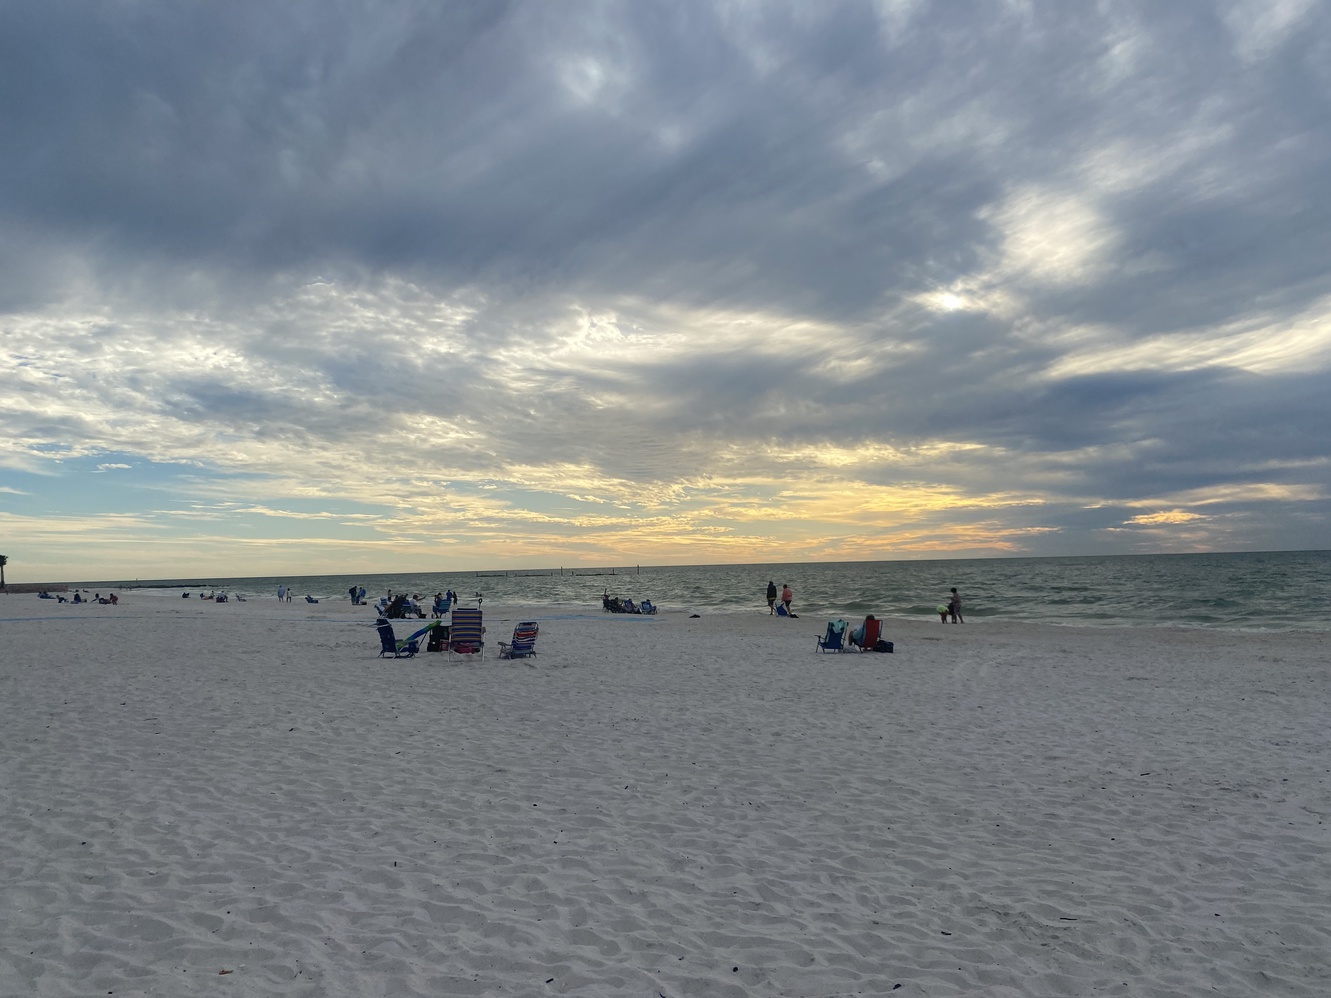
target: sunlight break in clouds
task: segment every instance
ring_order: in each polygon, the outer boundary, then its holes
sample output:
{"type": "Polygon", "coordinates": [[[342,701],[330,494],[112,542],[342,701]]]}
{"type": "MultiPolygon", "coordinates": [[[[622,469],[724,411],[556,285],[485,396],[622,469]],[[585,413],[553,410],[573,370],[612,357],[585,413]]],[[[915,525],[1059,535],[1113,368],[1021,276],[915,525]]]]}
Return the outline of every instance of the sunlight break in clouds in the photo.
{"type": "Polygon", "coordinates": [[[1179,509],[1148,514],[1140,514],[1131,518],[1127,523],[1134,525],[1157,525],[1182,524],[1197,520],[1204,519],[1204,515],[1179,509]]]}
{"type": "Polygon", "coordinates": [[[1055,284],[1068,284],[1084,281],[1107,263],[1117,235],[1102,214],[1082,197],[1060,192],[1023,189],[1012,193],[989,217],[1002,233],[1002,260],[999,273],[1055,284]]]}
{"type": "Polygon", "coordinates": [[[1331,364],[1331,296],[1313,302],[1297,316],[1254,313],[1233,324],[1217,328],[1177,332],[1120,346],[1114,344],[1112,336],[1099,335],[1100,343],[1085,342],[1059,360],[1048,372],[1054,377],[1146,369],[1184,371],[1207,367],[1235,368],[1261,374],[1292,373],[1326,370],[1331,364]]]}

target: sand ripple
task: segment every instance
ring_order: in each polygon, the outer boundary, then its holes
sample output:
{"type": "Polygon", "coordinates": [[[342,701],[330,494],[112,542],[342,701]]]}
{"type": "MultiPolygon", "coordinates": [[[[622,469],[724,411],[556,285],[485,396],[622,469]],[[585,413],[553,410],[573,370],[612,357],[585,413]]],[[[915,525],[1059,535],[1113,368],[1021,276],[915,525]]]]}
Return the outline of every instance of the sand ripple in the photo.
{"type": "MultiPolygon", "coordinates": [[[[1315,998],[1331,993],[1331,752],[1326,721],[1328,674],[1316,637],[894,624],[898,655],[813,656],[814,622],[754,618],[556,619],[543,626],[535,663],[379,662],[363,617],[245,605],[187,609],[135,599],[79,618],[7,622],[0,686],[0,995],[378,995],[789,996],[1274,995],[1315,998]]],[[[486,614],[500,631],[524,611],[486,614]]]]}

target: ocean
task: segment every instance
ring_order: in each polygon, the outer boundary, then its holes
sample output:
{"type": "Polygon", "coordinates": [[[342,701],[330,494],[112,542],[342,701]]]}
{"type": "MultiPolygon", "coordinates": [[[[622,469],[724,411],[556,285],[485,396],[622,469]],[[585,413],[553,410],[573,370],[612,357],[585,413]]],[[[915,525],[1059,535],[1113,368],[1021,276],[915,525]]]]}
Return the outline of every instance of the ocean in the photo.
{"type": "MultiPolygon", "coordinates": [[[[350,585],[364,586],[371,598],[390,591],[429,595],[452,588],[465,601],[541,605],[578,604],[599,612],[602,594],[652,600],[660,609],[703,614],[766,612],[765,590],[768,581],[793,586],[795,614],[819,620],[836,616],[933,617],[953,586],[959,589],[967,622],[1003,619],[1062,625],[1137,626],[1184,626],[1252,630],[1331,630],[1331,551],[1286,552],[694,566],[532,570],[140,581],[120,584],[121,588],[204,591],[221,590],[251,598],[274,598],[279,584],[287,583],[300,600],[307,594],[319,599],[343,600],[350,585]]],[[[102,581],[81,586],[105,589],[114,585],[102,581]]]]}

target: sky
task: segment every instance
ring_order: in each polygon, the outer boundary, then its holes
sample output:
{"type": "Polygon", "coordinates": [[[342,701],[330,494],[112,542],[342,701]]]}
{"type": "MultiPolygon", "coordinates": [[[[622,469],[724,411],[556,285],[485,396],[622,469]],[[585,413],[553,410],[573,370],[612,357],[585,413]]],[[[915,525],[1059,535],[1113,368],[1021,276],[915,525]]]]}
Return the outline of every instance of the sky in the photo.
{"type": "Polygon", "coordinates": [[[24,0],[0,5],[0,538],[8,582],[536,568],[1331,548],[1331,5],[1305,0],[1134,2],[695,2],[198,2],[24,0]]]}

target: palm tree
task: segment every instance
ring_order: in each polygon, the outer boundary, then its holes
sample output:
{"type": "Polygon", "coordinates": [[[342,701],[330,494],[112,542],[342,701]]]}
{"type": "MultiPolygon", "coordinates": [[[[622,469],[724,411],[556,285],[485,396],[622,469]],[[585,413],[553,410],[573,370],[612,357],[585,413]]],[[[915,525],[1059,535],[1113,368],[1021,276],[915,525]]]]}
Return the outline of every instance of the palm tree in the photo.
{"type": "Polygon", "coordinates": [[[8,561],[8,556],[4,555],[0,555],[0,590],[6,589],[4,577],[4,567],[8,561]]]}

